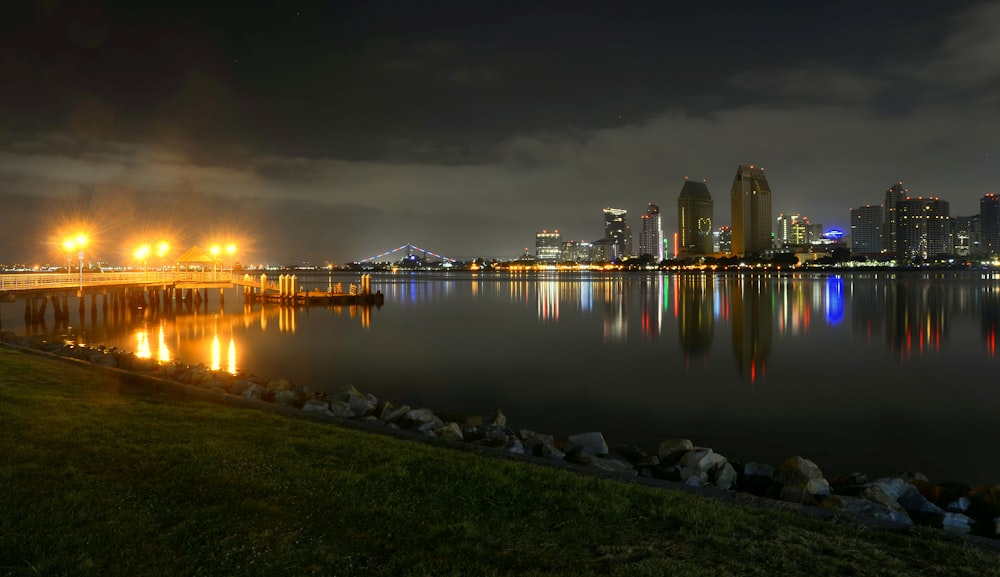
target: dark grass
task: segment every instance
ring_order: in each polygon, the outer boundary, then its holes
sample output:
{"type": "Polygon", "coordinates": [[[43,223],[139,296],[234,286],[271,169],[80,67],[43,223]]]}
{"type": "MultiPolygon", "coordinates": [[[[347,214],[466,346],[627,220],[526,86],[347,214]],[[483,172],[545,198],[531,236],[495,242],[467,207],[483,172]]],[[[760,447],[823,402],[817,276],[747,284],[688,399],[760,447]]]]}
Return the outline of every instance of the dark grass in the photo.
{"type": "Polygon", "coordinates": [[[635,485],[373,434],[256,410],[180,400],[119,382],[117,376],[0,348],[0,574],[5,575],[657,575],[809,575],[832,576],[917,575],[1000,576],[1000,554],[926,529],[899,534],[785,512],[744,507],[675,491],[635,485]]]}

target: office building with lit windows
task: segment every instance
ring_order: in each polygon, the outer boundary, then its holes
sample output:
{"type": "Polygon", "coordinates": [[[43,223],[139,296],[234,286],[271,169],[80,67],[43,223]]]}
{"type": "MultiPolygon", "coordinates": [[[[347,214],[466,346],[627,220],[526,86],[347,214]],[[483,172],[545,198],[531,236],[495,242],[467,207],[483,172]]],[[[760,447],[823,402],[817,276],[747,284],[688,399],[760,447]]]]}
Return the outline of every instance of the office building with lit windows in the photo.
{"type": "Polygon", "coordinates": [[[632,256],[632,236],[630,228],[626,220],[627,210],[614,208],[603,208],[604,222],[604,236],[603,240],[607,241],[610,248],[607,260],[619,260],[627,257],[632,256]]]}
{"type": "Polygon", "coordinates": [[[657,263],[664,261],[664,249],[662,221],[658,205],[649,202],[646,214],[642,215],[642,228],[640,233],[639,250],[639,256],[648,255],[655,257],[657,263]]]}
{"type": "Polygon", "coordinates": [[[772,205],[771,192],[763,167],[739,164],[731,190],[732,244],[733,253],[742,256],[758,255],[772,250],[772,205]]]}
{"type": "Polygon", "coordinates": [[[883,207],[884,212],[883,239],[883,247],[886,252],[893,255],[897,254],[898,249],[897,234],[897,203],[907,199],[909,193],[908,189],[904,188],[902,180],[888,187],[890,188],[886,191],[885,200],[883,207]]]}
{"type": "Polygon", "coordinates": [[[983,255],[991,257],[996,257],[1000,256],[1000,196],[991,193],[982,197],[980,203],[980,250],[983,255]]]}
{"type": "Polygon", "coordinates": [[[951,240],[951,220],[949,216],[949,203],[938,198],[920,198],[909,198],[896,202],[896,240],[897,244],[896,259],[901,262],[922,262],[944,254],[951,254],[953,250],[951,240]]]}
{"type": "Polygon", "coordinates": [[[535,250],[536,260],[544,262],[556,262],[560,260],[562,249],[562,243],[558,229],[552,232],[545,230],[536,233],[535,250]]]}
{"type": "Polygon", "coordinates": [[[850,210],[851,233],[851,248],[854,253],[876,255],[883,252],[883,233],[882,229],[885,219],[884,211],[882,206],[875,206],[867,205],[862,207],[855,208],[850,210]]]}
{"type": "Polygon", "coordinates": [[[701,255],[713,253],[713,220],[714,204],[705,182],[694,182],[686,179],[678,198],[678,251],[680,255],[701,255]]]}

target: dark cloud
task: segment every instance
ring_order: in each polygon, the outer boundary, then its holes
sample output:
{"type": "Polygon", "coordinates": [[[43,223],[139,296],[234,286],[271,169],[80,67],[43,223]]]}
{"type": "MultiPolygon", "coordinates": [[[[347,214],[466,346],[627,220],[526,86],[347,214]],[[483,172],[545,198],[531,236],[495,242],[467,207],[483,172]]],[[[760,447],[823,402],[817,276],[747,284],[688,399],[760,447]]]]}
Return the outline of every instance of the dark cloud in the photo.
{"type": "Polygon", "coordinates": [[[729,221],[728,192],[737,163],[757,163],[769,169],[775,212],[799,212],[824,225],[846,228],[849,207],[881,202],[886,186],[902,178],[915,194],[938,195],[952,202],[952,214],[973,214],[983,193],[995,192],[1000,178],[996,135],[1000,12],[994,3],[910,2],[905,10],[857,2],[794,5],[633,3],[391,3],[161,4],[104,2],[5,6],[0,21],[0,71],[9,81],[0,93],[0,195],[16,209],[0,213],[0,225],[19,236],[3,243],[0,261],[55,258],[45,241],[70,218],[90,218],[112,244],[170,227],[179,242],[194,243],[211,234],[244,234],[249,257],[263,261],[348,261],[411,242],[445,254],[514,256],[532,242],[535,230],[558,228],[566,238],[593,240],[601,235],[601,208],[626,207],[636,220],[650,200],[660,204],[668,231],[675,229],[675,202],[685,176],[708,179],[718,225],[729,221]]]}

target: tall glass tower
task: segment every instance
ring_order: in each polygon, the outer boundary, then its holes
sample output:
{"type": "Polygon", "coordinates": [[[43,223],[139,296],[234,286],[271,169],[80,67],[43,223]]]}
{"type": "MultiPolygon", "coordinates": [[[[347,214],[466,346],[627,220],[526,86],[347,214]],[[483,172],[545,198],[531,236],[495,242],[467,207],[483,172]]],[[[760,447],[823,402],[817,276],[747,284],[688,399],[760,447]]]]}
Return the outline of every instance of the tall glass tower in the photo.
{"type": "Polygon", "coordinates": [[[678,245],[679,253],[688,255],[699,254],[709,254],[713,252],[713,214],[714,204],[705,182],[693,182],[686,179],[678,198],[678,245]]]}
{"type": "Polygon", "coordinates": [[[760,254],[772,249],[771,193],[763,167],[739,164],[731,191],[732,229],[732,249],[734,254],[750,256],[760,254]]]}
{"type": "Polygon", "coordinates": [[[642,229],[640,234],[639,251],[640,256],[648,254],[656,258],[656,262],[658,263],[664,260],[664,250],[662,221],[659,206],[653,203],[649,203],[646,214],[642,216],[642,229]]]}
{"type": "Polygon", "coordinates": [[[608,255],[611,259],[618,260],[632,255],[632,237],[630,228],[626,221],[627,210],[614,208],[603,208],[604,218],[604,239],[610,243],[611,247],[611,254],[608,255]]]}
{"type": "Polygon", "coordinates": [[[904,188],[902,180],[888,187],[890,188],[886,192],[885,201],[883,205],[884,211],[883,242],[883,248],[888,254],[896,255],[899,249],[897,238],[897,223],[898,213],[897,204],[907,199],[909,193],[908,189],[904,188]]]}
{"type": "Polygon", "coordinates": [[[1000,256],[1000,196],[991,193],[986,195],[981,198],[980,205],[981,230],[980,237],[980,250],[987,256],[995,257],[1000,256]]]}

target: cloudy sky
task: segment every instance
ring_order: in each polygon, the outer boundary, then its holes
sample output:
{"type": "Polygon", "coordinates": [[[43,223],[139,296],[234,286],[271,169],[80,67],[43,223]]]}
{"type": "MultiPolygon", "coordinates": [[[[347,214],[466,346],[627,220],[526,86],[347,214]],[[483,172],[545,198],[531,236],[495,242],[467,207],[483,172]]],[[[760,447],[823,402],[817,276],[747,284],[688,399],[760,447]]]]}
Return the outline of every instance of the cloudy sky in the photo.
{"type": "Polygon", "coordinates": [[[168,236],[179,246],[237,238],[244,262],[344,262],[362,259],[409,242],[448,256],[516,256],[533,245],[535,231],[558,229],[566,239],[599,239],[603,207],[627,208],[635,230],[648,202],[660,204],[668,235],[676,229],[676,199],[685,178],[706,179],[715,202],[716,226],[730,223],[729,189],[739,162],[765,166],[777,212],[800,213],[829,228],[848,228],[850,207],[880,203],[889,184],[902,179],[913,195],[938,196],[950,202],[952,215],[976,214],[980,196],[1000,188],[1000,2],[627,2],[438,1],[124,2],[3,2],[0,17],[0,262],[61,262],[60,236],[83,221],[94,236],[94,257],[123,262],[136,241],[168,236]]]}

